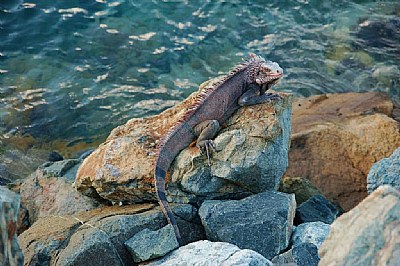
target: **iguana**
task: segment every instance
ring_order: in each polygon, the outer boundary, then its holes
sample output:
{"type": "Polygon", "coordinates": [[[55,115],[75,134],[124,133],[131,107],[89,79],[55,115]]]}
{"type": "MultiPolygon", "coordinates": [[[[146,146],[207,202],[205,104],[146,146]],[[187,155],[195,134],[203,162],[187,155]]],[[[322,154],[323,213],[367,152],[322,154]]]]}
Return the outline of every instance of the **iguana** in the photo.
{"type": "Polygon", "coordinates": [[[266,59],[249,52],[249,57],[234,68],[228,75],[206,87],[197,95],[193,104],[185,113],[182,117],[159,142],[154,171],[156,192],[160,206],[168,222],[173,226],[179,245],[182,245],[182,241],[176,221],[167,201],[165,187],[165,178],[168,170],[173,161],[180,151],[187,147],[197,139],[196,145],[202,153],[205,152],[210,164],[210,149],[216,150],[215,144],[212,140],[216,135],[220,129],[220,125],[224,123],[236,110],[243,106],[258,104],[266,102],[280,97],[279,95],[265,92],[283,76],[283,70],[277,63],[265,60],[266,59]]]}

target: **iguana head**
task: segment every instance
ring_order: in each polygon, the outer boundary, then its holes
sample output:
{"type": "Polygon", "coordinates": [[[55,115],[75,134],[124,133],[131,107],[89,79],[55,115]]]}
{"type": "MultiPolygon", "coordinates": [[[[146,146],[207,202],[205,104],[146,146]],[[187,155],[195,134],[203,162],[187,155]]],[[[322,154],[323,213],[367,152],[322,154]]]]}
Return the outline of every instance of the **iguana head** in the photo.
{"type": "Polygon", "coordinates": [[[263,89],[269,89],[273,85],[277,83],[279,79],[283,76],[283,70],[278,63],[266,60],[262,57],[249,52],[249,59],[247,60],[248,64],[249,82],[252,83],[256,83],[262,87],[267,87],[263,89]]]}

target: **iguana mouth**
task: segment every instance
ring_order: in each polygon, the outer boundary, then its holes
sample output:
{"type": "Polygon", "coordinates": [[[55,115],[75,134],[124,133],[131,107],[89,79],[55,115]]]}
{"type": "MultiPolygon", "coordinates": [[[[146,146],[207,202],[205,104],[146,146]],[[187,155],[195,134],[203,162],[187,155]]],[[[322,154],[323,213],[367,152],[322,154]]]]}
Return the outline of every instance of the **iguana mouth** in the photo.
{"type": "Polygon", "coordinates": [[[267,79],[263,79],[264,82],[260,82],[260,83],[257,81],[261,81],[262,80],[257,80],[255,81],[259,84],[260,88],[260,95],[264,94],[267,90],[270,90],[273,86],[274,85],[278,83],[280,79],[283,75],[284,74],[273,74],[275,75],[270,75],[267,79]]]}

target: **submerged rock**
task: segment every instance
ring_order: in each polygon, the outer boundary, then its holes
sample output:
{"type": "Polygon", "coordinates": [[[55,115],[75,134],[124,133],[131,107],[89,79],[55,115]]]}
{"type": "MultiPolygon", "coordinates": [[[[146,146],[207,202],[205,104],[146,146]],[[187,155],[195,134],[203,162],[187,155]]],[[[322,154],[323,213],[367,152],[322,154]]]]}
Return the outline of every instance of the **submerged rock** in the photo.
{"type": "Polygon", "coordinates": [[[256,251],[267,258],[272,258],[288,247],[290,238],[292,231],[293,220],[296,204],[293,195],[270,191],[251,196],[241,200],[232,200],[228,201],[210,200],[205,201],[198,211],[208,239],[212,241],[219,241],[234,244],[241,248],[246,248],[256,251]]]}
{"type": "Polygon", "coordinates": [[[18,212],[20,203],[20,199],[18,195],[5,187],[0,186],[0,265],[22,265],[24,261],[24,257],[19,246],[17,239],[17,224],[18,212]]]}
{"type": "Polygon", "coordinates": [[[367,189],[368,187],[368,193],[372,193],[375,189],[382,185],[390,185],[395,188],[400,190],[400,148],[397,149],[390,157],[382,159],[373,165],[368,174],[368,179],[367,177],[368,184],[367,189]]]}
{"type": "Polygon", "coordinates": [[[319,254],[321,258],[320,265],[352,265],[356,266],[369,265],[397,265],[400,261],[400,191],[386,185],[378,188],[357,206],[337,219],[331,226],[330,234],[319,250],[319,254]]]}
{"type": "Polygon", "coordinates": [[[289,165],[286,175],[307,177],[328,199],[339,205],[345,210],[349,210],[367,196],[367,175],[372,165],[379,160],[392,154],[395,149],[400,146],[400,134],[397,121],[393,120],[390,116],[393,110],[393,103],[385,93],[370,92],[368,93],[354,93],[332,94],[314,96],[304,99],[296,99],[293,104],[293,118],[291,147],[289,153],[289,165]]]}
{"type": "MultiPolygon", "coordinates": [[[[291,118],[291,95],[280,93],[282,99],[269,103],[241,108],[226,122],[226,127],[220,132],[215,141],[218,151],[212,154],[211,166],[208,165],[207,157],[201,154],[196,147],[189,147],[183,150],[177,157],[172,167],[170,176],[167,180],[169,200],[185,203],[220,197],[234,197],[242,193],[248,194],[277,189],[281,178],[287,167],[291,118]]],[[[192,104],[196,92],[176,106],[165,111],[158,115],[147,118],[136,118],[113,130],[107,140],[84,161],[78,172],[76,183],[76,189],[87,195],[97,195],[110,201],[137,202],[156,200],[153,178],[153,171],[156,152],[156,146],[159,140],[177,122],[188,107],[192,104]]]]}
{"type": "Polygon", "coordinates": [[[155,266],[159,265],[166,266],[190,265],[207,266],[252,266],[272,266],[271,262],[258,253],[254,251],[246,249],[242,250],[236,246],[232,244],[221,242],[211,242],[206,240],[202,240],[182,247],[161,259],[151,262],[145,265],[151,266],[155,266]]]}

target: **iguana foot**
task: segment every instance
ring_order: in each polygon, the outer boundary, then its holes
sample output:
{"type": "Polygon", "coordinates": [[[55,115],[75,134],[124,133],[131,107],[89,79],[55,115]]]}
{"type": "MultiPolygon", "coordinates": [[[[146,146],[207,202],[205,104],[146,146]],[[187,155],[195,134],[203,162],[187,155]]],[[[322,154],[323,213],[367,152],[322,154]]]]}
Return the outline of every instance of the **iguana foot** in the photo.
{"type": "Polygon", "coordinates": [[[196,145],[199,149],[201,153],[202,154],[206,153],[208,161],[208,165],[211,166],[210,155],[210,150],[212,150],[215,152],[217,151],[216,146],[213,140],[203,140],[198,142],[197,141],[196,145]]]}

